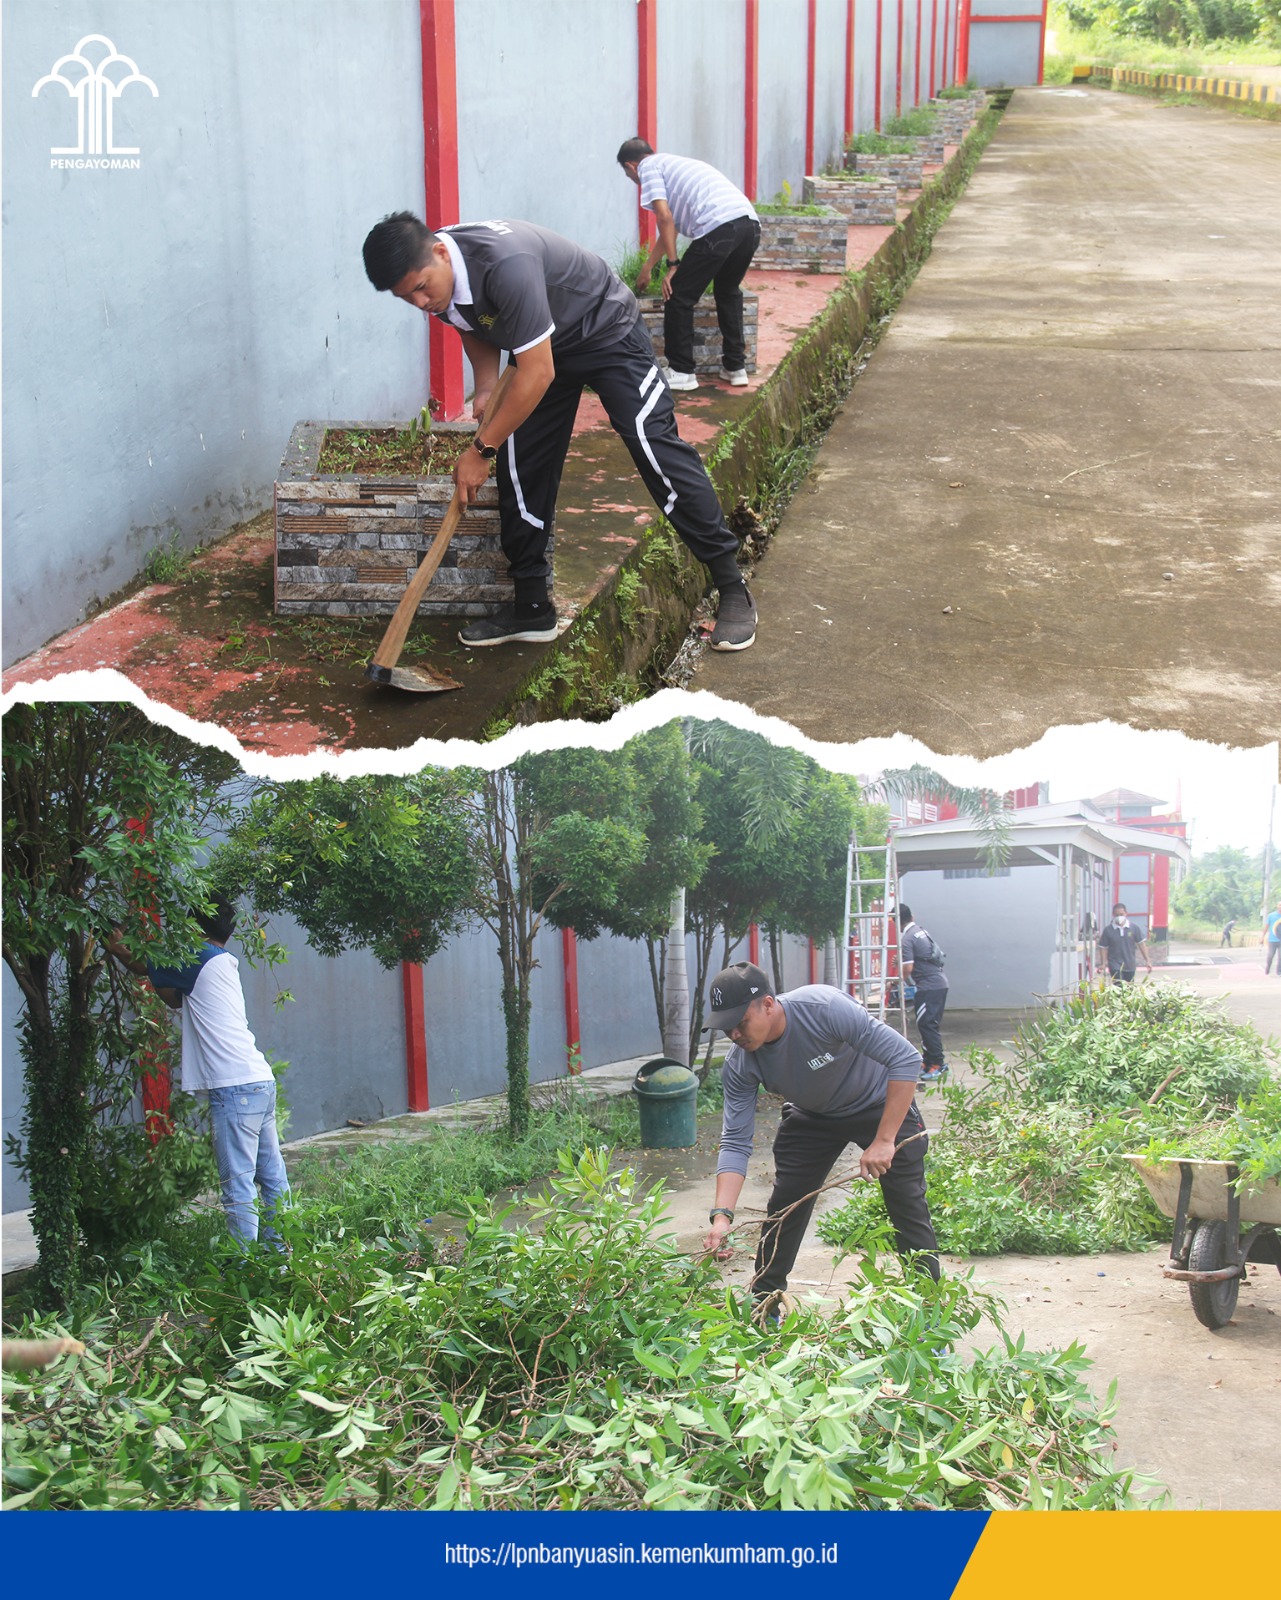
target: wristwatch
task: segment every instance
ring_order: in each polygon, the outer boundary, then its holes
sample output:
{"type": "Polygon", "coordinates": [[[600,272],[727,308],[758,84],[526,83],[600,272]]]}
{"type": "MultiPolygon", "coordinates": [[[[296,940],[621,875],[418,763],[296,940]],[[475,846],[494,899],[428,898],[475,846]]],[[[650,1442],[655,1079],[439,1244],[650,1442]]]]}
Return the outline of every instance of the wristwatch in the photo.
{"type": "Polygon", "coordinates": [[[670,269],[677,267],[679,263],[677,259],[665,258],[665,266],[670,269]]]}
{"type": "Polygon", "coordinates": [[[484,445],[478,436],[473,436],[472,446],[480,456],[488,461],[496,458],[498,451],[497,447],[484,445]]]}
{"type": "Polygon", "coordinates": [[[735,1214],[733,1210],[727,1207],[715,1207],[709,1213],[709,1224],[713,1223],[717,1216],[725,1216],[732,1225],[735,1218],[735,1214]]]}

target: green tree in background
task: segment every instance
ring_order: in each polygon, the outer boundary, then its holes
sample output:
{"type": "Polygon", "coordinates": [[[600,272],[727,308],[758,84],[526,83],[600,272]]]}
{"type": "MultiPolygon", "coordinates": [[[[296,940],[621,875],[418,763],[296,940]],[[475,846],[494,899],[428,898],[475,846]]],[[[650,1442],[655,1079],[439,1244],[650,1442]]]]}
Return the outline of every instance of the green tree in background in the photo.
{"type": "Polygon", "coordinates": [[[1243,921],[1252,929],[1258,920],[1263,894],[1263,852],[1251,853],[1241,847],[1224,846],[1194,857],[1186,876],[1172,895],[1172,906],[1176,913],[1192,920],[1221,926],[1231,919],[1243,921]]]}
{"type": "Polygon", "coordinates": [[[424,962],[467,922],[477,896],[478,868],[472,854],[470,799],[476,774],[428,769],[411,777],[373,776],[260,784],[214,856],[213,869],[221,891],[233,898],[244,894],[260,916],[286,912],[301,924],[311,945],[321,954],[332,958],[349,949],[368,949],[386,969],[403,961],[424,962]]]}
{"type": "MultiPolygon", "coordinates": [[[[192,959],[203,937],[190,911],[209,902],[209,881],[201,866],[203,826],[217,815],[236,766],[229,757],[178,736],[123,703],[14,705],[3,721],[3,956],[24,998],[18,1029],[26,1083],[20,1140],[9,1147],[28,1177],[39,1253],[36,1292],[50,1305],[65,1302],[77,1282],[82,1240],[82,1209],[120,1176],[108,1171],[123,1141],[136,1160],[146,1145],[145,1130],[124,1128],[114,1141],[121,1099],[132,1101],[141,1063],[157,1046],[156,1014],[110,963],[103,943],[117,927],[129,955],[173,965],[192,959]]],[[[132,1179],[135,1203],[150,1186],[163,1203],[167,1184],[183,1187],[171,1162],[191,1154],[187,1142],[161,1140],[132,1179]]]]}

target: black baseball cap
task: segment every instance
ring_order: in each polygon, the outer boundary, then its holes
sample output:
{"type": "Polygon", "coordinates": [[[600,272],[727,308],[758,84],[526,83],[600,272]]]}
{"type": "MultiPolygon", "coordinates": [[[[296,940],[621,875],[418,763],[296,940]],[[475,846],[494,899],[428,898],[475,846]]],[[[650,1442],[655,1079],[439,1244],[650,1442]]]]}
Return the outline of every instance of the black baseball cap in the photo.
{"type": "Polygon", "coordinates": [[[714,976],[709,987],[709,1021],[703,1032],[713,1028],[728,1033],[738,1026],[750,1005],[757,999],[774,993],[772,985],[763,970],[750,962],[739,962],[728,967],[714,976]]]}

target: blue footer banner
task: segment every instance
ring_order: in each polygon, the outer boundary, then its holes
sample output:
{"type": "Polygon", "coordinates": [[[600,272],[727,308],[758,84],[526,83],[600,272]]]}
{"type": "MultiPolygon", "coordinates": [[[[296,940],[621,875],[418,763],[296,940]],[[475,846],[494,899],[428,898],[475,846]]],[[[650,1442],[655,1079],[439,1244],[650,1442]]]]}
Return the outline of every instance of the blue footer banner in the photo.
{"type": "Polygon", "coordinates": [[[107,1600],[173,1584],[184,1600],[228,1600],[228,1556],[251,1587],[363,1599],[366,1594],[435,1595],[443,1582],[458,1596],[590,1596],[592,1600],[704,1600],[728,1581],[739,1591],[787,1596],[798,1578],[816,1598],[882,1589],[920,1600],[1126,1600],[1202,1598],[1225,1579],[1249,1595],[1275,1591],[1281,1512],[1125,1512],[470,1513],[360,1512],[259,1513],[49,1512],[10,1514],[3,1523],[3,1571],[11,1593],[72,1592],[107,1600]]]}

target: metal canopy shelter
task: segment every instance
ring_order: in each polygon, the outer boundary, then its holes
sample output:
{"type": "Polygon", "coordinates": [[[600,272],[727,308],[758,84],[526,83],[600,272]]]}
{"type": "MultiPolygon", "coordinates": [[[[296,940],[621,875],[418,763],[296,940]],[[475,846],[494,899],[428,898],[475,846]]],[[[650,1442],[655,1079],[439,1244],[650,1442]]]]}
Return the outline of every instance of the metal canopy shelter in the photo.
{"type": "MultiPolygon", "coordinates": [[[[1134,851],[1161,854],[1188,865],[1191,849],[1185,840],[1111,822],[1089,802],[1077,801],[1026,809],[1012,815],[1003,867],[1053,866],[1057,872],[1057,915],[1052,967],[1052,993],[1064,994],[1093,979],[1096,968],[1096,937],[1111,915],[1111,869],[1117,857],[1134,851]]],[[[982,870],[988,866],[983,836],[970,820],[959,818],[898,829],[894,837],[899,877],[911,871],[982,870]]]]}

